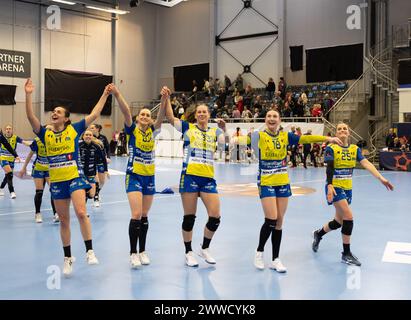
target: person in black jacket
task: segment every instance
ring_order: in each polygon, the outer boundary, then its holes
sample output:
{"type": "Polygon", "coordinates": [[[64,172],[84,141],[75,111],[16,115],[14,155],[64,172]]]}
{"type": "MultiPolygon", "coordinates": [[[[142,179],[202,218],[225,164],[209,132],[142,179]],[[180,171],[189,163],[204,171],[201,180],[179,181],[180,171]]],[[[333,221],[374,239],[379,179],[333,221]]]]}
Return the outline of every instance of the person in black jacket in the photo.
{"type": "Polygon", "coordinates": [[[83,135],[83,140],[79,142],[79,156],[80,163],[84,173],[85,177],[91,186],[91,188],[86,194],[86,199],[93,199],[95,195],[96,191],[96,183],[95,179],[98,166],[101,162],[106,173],[107,171],[107,163],[105,155],[100,141],[94,137],[91,130],[86,130],[83,135]]]}
{"type": "MultiPolygon", "coordinates": [[[[4,196],[4,192],[3,190],[7,184],[11,199],[15,199],[16,195],[13,184],[13,172],[16,158],[15,155],[15,151],[11,152],[7,149],[6,144],[2,145],[0,148],[0,165],[4,172],[5,176],[0,186],[0,196],[4,196]]],[[[31,142],[22,139],[13,133],[13,127],[10,125],[6,125],[4,136],[2,133],[3,141],[5,140],[10,147],[14,150],[16,149],[18,143],[30,146],[31,142]]]]}
{"type": "MultiPolygon", "coordinates": [[[[100,192],[103,187],[107,173],[107,170],[105,170],[103,163],[99,163],[97,167],[96,186],[96,191],[94,197],[94,206],[99,208],[100,202],[100,192]]],[[[110,163],[110,148],[109,143],[107,137],[101,134],[102,126],[99,124],[94,124],[89,127],[95,137],[102,142],[104,154],[107,163],[110,163]]]]}
{"type": "Polygon", "coordinates": [[[388,135],[386,137],[386,148],[387,146],[389,150],[392,150],[394,147],[394,141],[397,136],[392,128],[390,128],[389,131],[388,135]]]}
{"type": "Polygon", "coordinates": [[[266,87],[266,93],[268,100],[272,101],[274,96],[274,94],[276,87],[273,78],[270,77],[266,87]]]}
{"type": "MultiPolygon", "coordinates": [[[[18,156],[15,150],[10,144],[7,139],[3,134],[2,130],[0,128],[0,150],[4,150],[2,149],[6,150],[16,158],[18,158],[18,156]]],[[[10,193],[14,191],[14,189],[12,183],[12,177],[13,173],[11,171],[11,174],[7,172],[5,172],[5,179],[8,184],[9,189],[10,193]]],[[[2,196],[5,194],[4,193],[0,188],[0,196],[2,196]]],[[[1,155],[1,151],[0,152],[1,155]]]]}

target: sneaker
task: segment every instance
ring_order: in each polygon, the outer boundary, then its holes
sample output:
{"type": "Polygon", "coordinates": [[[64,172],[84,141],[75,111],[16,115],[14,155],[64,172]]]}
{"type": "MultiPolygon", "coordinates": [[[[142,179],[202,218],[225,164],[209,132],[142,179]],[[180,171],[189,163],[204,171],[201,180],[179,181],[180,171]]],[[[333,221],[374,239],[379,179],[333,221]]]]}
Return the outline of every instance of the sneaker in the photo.
{"type": "Polygon", "coordinates": [[[204,258],[207,263],[212,264],[216,264],[216,260],[212,257],[208,248],[204,249],[200,249],[200,253],[199,255],[203,258],[204,258]]]}
{"type": "Polygon", "coordinates": [[[320,231],[316,230],[314,232],[313,230],[312,236],[313,234],[312,250],[315,252],[317,252],[319,247],[319,244],[322,238],[319,236],[319,232],[320,231]]]}
{"type": "Polygon", "coordinates": [[[89,250],[88,252],[87,250],[86,259],[88,264],[90,265],[94,265],[99,263],[98,260],[95,255],[93,250],[89,250]]]}
{"type": "Polygon", "coordinates": [[[64,260],[63,273],[66,277],[70,276],[73,270],[73,264],[75,261],[75,257],[64,257],[64,260]]]}
{"type": "Polygon", "coordinates": [[[254,261],[254,265],[257,269],[262,270],[266,267],[264,265],[263,252],[256,251],[254,261]]]}
{"type": "Polygon", "coordinates": [[[98,208],[99,206],[100,208],[100,201],[98,200],[94,200],[94,204],[93,202],[94,207],[98,208]]]}
{"type": "Polygon", "coordinates": [[[146,251],[142,252],[139,255],[140,260],[142,265],[148,265],[150,264],[150,260],[148,255],[146,251]]]}
{"type": "Polygon", "coordinates": [[[3,189],[0,189],[0,196],[4,196],[5,194],[3,189]]]}
{"type": "Polygon", "coordinates": [[[15,192],[11,192],[10,194],[10,198],[13,199],[17,198],[16,197],[16,193],[15,192]]]}
{"type": "Polygon", "coordinates": [[[36,213],[35,216],[35,222],[38,223],[42,223],[42,217],[41,213],[36,213]]]}
{"type": "Polygon", "coordinates": [[[347,254],[342,253],[342,262],[347,264],[350,265],[361,266],[361,262],[359,261],[357,257],[355,257],[351,252],[347,254]]]}
{"type": "Polygon", "coordinates": [[[140,267],[141,267],[141,262],[137,253],[132,253],[130,256],[130,261],[131,267],[132,269],[136,269],[140,267]]]}
{"type": "Polygon", "coordinates": [[[186,256],[186,265],[190,267],[197,267],[198,265],[198,263],[194,256],[194,254],[191,250],[190,252],[186,253],[185,258],[186,256]]]}
{"type": "Polygon", "coordinates": [[[59,217],[60,216],[56,213],[53,218],[53,222],[55,223],[59,223],[60,222],[59,217]]]}
{"type": "Polygon", "coordinates": [[[270,270],[271,269],[275,270],[280,273],[285,273],[287,270],[285,266],[284,266],[279,258],[275,258],[277,259],[273,260],[270,266],[270,270]]]}

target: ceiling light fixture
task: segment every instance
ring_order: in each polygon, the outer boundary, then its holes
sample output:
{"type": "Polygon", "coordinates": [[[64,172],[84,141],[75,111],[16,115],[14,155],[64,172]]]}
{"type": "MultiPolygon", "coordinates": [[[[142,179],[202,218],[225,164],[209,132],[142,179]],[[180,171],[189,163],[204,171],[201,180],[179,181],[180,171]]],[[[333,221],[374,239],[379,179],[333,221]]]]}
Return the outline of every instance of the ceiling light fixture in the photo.
{"type": "Polygon", "coordinates": [[[52,0],[53,2],[65,4],[70,5],[74,5],[77,3],[75,2],[63,0],[52,0]]]}
{"type": "Polygon", "coordinates": [[[118,14],[121,15],[129,13],[129,11],[122,10],[118,9],[107,8],[92,6],[86,5],[86,8],[95,10],[102,11],[110,13],[118,14]]]}

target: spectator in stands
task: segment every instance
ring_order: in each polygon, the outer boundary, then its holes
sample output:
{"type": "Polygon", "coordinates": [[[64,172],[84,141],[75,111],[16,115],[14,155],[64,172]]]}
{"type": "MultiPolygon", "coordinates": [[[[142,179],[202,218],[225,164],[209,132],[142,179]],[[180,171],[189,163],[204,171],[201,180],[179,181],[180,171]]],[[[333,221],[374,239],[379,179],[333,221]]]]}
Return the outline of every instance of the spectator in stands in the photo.
{"type": "Polygon", "coordinates": [[[214,84],[214,88],[216,94],[220,88],[224,86],[223,85],[219,78],[216,78],[214,84]]]}
{"type": "Polygon", "coordinates": [[[253,116],[255,122],[256,120],[256,119],[260,118],[260,112],[259,108],[254,108],[254,114],[253,116]]]}
{"type": "Polygon", "coordinates": [[[321,106],[320,104],[314,104],[314,105],[311,112],[311,116],[314,117],[321,117],[322,113],[321,106]]]}
{"type": "Polygon", "coordinates": [[[300,96],[297,101],[294,105],[294,109],[293,116],[302,117],[304,117],[304,106],[302,97],[300,96]]]}
{"type": "Polygon", "coordinates": [[[281,93],[281,98],[284,99],[285,99],[286,93],[287,85],[283,77],[280,77],[280,80],[278,84],[278,89],[281,93]]]}
{"type": "Polygon", "coordinates": [[[205,95],[205,96],[209,96],[210,94],[210,81],[209,83],[208,79],[204,79],[204,82],[203,91],[205,95]]]}
{"type": "Polygon", "coordinates": [[[333,106],[334,102],[329,96],[328,94],[325,94],[323,101],[323,113],[328,121],[329,119],[329,113],[328,113],[332,106],[333,106]]]}
{"type": "Polygon", "coordinates": [[[178,107],[177,116],[179,119],[183,119],[182,118],[185,113],[185,109],[183,105],[181,103],[178,107]]]}
{"type": "Polygon", "coordinates": [[[218,92],[218,97],[219,103],[221,106],[225,106],[226,102],[227,95],[227,91],[225,87],[221,87],[218,92]]]}
{"type": "Polygon", "coordinates": [[[213,77],[209,77],[209,96],[213,97],[213,95],[214,97],[216,93],[215,86],[215,79],[214,81],[213,77]]]}
{"type": "Polygon", "coordinates": [[[280,91],[276,91],[275,94],[275,95],[272,100],[273,102],[274,103],[280,107],[278,108],[281,108],[284,102],[283,101],[283,100],[280,95],[281,93],[280,91]]]}
{"type": "Polygon", "coordinates": [[[226,106],[225,104],[221,111],[221,118],[226,119],[230,118],[229,117],[228,108],[227,104],[226,106]]]}
{"type": "Polygon", "coordinates": [[[274,93],[276,88],[275,85],[273,78],[270,77],[267,84],[266,89],[266,94],[269,101],[272,101],[273,99],[274,93]]]}
{"type": "Polygon", "coordinates": [[[234,102],[241,114],[243,112],[244,108],[244,103],[242,95],[241,95],[239,90],[236,90],[236,94],[234,98],[234,102]]]}
{"type": "Polygon", "coordinates": [[[198,86],[196,80],[193,80],[192,83],[192,94],[196,94],[198,91],[198,86]]]}
{"type": "Polygon", "coordinates": [[[235,81],[235,89],[241,93],[244,91],[244,81],[241,74],[238,74],[238,75],[235,81]]]}
{"type": "Polygon", "coordinates": [[[405,152],[409,151],[409,146],[407,138],[405,136],[400,138],[399,139],[400,143],[401,147],[400,145],[400,150],[401,152],[405,152]]]}
{"type": "MultiPolygon", "coordinates": [[[[241,118],[241,114],[240,111],[239,111],[237,106],[236,105],[233,109],[232,116],[232,118],[237,119],[241,118]]],[[[239,122],[239,120],[235,120],[235,122],[239,122]]]]}
{"type": "Polygon", "coordinates": [[[253,97],[253,90],[250,84],[249,83],[246,87],[245,91],[243,96],[244,106],[247,106],[249,109],[251,106],[251,105],[253,97]]]}
{"type": "Polygon", "coordinates": [[[282,110],[281,117],[291,117],[292,115],[292,111],[289,104],[287,103],[285,103],[283,108],[282,110]]]}
{"type": "Polygon", "coordinates": [[[395,151],[400,151],[401,147],[401,143],[398,137],[396,137],[395,139],[394,137],[393,146],[392,150],[395,151]]]}
{"type": "Polygon", "coordinates": [[[291,93],[288,93],[284,104],[284,108],[289,111],[290,115],[288,116],[294,116],[295,109],[294,104],[294,102],[292,98],[291,93]]]}
{"type": "Polygon", "coordinates": [[[386,147],[388,147],[388,150],[392,150],[394,147],[394,141],[397,136],[395,133],[393,128],[390,128],[389,131],[388,135],[386,137],[386,147]]]}
{"type": "Polygon", "coordinates": [[[273,103],[272,102],[269,108],[269,110],[276,110],[274,111],[280,112],[279,107],[277,104],[273,103]]]}
{"type": "Polygon", "coordinates": [[[178,116],[178,112],[181,105],[181,104],[178,100],[176,96],[174,96],[174,97],[171,101],[171,105],[175,116],[177,117],[178,116]]]}
{"type": "Polygon", "coordinates": [[[182,105],[186,105],[188,102],[188,100],[184,92],[183,94],[182,92],[181,97],[181,103],[182,105]]]}
{"type": "Polygon", "coordinates": [[[250,110],[246,107],[244,107],[244,109],[241,115],[241,118],[244,119],[252,119],[253,117],[253,115],[250,110]]]}
{"type": "Polygon", "coordinates": [[[224,77],[224,81],[226,92],[230,92],[229,91],[232,85],[230,78],[226,75],[224,77]]]}
{"type": "Polygon", "coordinates": [[[306,92],[302,92],[300,96],[301,97],[302,105],[305,107],[308,103],[308,98],[306,92]]]}

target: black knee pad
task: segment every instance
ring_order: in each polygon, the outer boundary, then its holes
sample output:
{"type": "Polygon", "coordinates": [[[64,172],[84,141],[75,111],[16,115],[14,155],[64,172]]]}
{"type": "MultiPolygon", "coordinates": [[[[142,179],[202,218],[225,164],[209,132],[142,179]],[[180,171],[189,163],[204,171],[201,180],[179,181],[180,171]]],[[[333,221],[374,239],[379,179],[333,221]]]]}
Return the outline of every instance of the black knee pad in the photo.
{"type": "Polygon", "coordinates": [[[141,220],[142,229],[148,229],[149,224],[148,219],[147,217],[142,217],[141,220]]]}
{"type": "Polygon", "coordinates": [[[353,228],[353,221],[351,220],[343,220],[342,228],[341,233],[348,236],[351,236],[353,228]]]}
{"type": "Polygon", "coordinates": [[[333,220],[328,223],[328,227],[332,230],[336,230],[340,228],[341,226],[341,224],[337,221],[335,219],[333,220]]]}
{"type": "Polygon", "coordinates": [[[192,230],[194,226],[196,216],[194,215],[184,215],[182,226],[182,229],[187,232],[193,231],[192,230]]]}
{"type": "Polygon", "coordinates": [[[211,217],[210,216],[206,225],[207,229],[213,232],[215,232],[217,229],[220,223],[220,218],[211,217]]]}
{"type": "Polygon", "coordinates": [[[265,220],[264,225],[271,230],[274,230],[276,226],[277,220],[276,220],[265,218],[265,220]]]}
{"type": "Polygon", "coordinates": [[[130,230],[140,230],[141,226],[141,220],[131,219],[130,218],[129,229],[130,230]]]}

